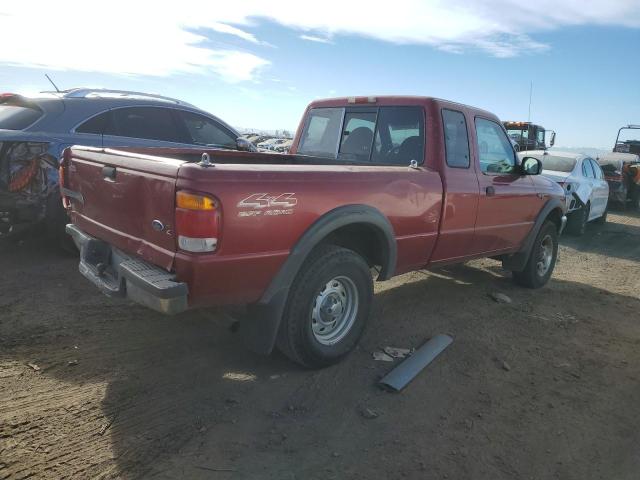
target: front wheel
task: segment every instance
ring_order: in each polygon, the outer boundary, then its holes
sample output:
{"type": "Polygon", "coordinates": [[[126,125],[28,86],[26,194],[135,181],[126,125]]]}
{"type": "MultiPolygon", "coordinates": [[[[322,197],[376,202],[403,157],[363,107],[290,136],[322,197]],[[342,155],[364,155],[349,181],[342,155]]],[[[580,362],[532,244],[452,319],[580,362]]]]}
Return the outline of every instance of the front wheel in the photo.
{"type": "Polygon", "coordinates": [[[362,335],[368,318],[373,295],[373,283],[369,267],[363,258],[352,250],[332,245],[322,245],[315,250],[303,265],[291,288],[278,334],[277,345],[280,350],[293,361],[310,368],[319,368],[336,363],[353,349],[362,335]]]}
{"type": "Polygon", "coordinates": [[[547,283],[553,272],[557,258],[558,246],[558,235],[556,225],[550,221],[546,221],[542,226],[536,238],[529,258],[524,270],[517,272],[513,272],[513,278],[516,283],[527,288],[539,288],[543,286],[547,283]]]}

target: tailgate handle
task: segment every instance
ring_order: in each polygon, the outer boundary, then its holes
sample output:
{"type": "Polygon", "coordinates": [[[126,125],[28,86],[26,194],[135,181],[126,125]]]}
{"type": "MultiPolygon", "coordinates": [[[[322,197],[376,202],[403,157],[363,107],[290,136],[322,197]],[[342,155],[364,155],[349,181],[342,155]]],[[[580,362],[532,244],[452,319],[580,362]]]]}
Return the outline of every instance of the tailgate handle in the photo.
{"type": "Polygon", "coordinates": [[[116,167],[104,166],[102,169],[102,174],[105,179],[115,180],[116,174],[116,167]]]}

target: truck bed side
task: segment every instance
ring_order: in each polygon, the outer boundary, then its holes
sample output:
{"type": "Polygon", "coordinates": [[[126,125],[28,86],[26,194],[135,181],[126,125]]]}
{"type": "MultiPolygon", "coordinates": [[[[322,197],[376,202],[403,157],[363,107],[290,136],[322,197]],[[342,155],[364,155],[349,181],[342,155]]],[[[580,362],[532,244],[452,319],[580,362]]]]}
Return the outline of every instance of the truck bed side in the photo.
{"type": "Polygon", "coordinates": [[[222,230],[218,251],[213,255],[200,255],[194,260],[194,255],[178,251],[175,261],[175,269],[179,279],[190,284],[193,303],[240,303],[257,301],[303,234],[319,219],[339,207],[350,205],[367,205],[381,212],[391,223],[397,244],[398,255],[395,273],[401,273],[426,265],[436,240],[442,195],[442,187],[439,175],[431,171],[418,171],[405,167],[329,165],[259,165],[221,164],[205,169],[195,164],[185,164],[180,170],[176,189],[215,195],[222,206],[222,230]]]}

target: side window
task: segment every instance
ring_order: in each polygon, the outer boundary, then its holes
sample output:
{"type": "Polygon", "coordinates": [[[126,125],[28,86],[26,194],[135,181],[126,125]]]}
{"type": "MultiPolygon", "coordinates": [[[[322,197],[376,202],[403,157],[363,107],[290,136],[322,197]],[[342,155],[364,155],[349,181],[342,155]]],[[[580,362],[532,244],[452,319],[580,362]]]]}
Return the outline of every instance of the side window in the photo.
{"type": "Polygon", "coordinates": [[[513,148],[501,126],[494,122],[483,118],[476,118],[475,123],[476,128],[480,166],[483,173],[499,173],[506,174],[513,173],[515,168],[516,162],[515,152],[513,148]]]}
{"type": "Polygon", "coordinates": [[[214,145],[236,148],[236,139],[230,132],[225,129],[215,121],[204,116],[192,112],[182,111],[177,111],[184,122],[188,133],[190,137],[190,143],[206,145],[214,145]]]}
{"type": "Polygon", "coordinates": [[[107,127],[105,134],[116,135],[126,137],[184,143],[188,143],[187,139],[183,138],[180,134],[170,109],[159,107],[133,107],[116,109],[112,111],[112,121],[107,127]]]}
{"type": "Polygon", "coordinates": [[[97,134],[101,134],[104,132],[111,112],[107,111],[90,118],[75,129],[76,133],[97,134]]]}
{"type": "Polygon", "coordinates": [[[592,167],[588,158],[585,158],[582,163],[582,167],[583,175],[588,178],[596,178],[592,167]]]}
{"type": "Polygon", "coordinates": [[[470,158],[467,126],[464,114],[458,111],[443,109],[442,114],[446,153],[446,162],[449,167],[460,168],[469,168],[470,164],[470,158]]]}
{"type": "Polygon", "coordinates": [[[423,164],[424,154],[424,116],[423,109],[419,107],[380,107],[378,115],[374,147],[371,160],[375,164],[398,165],[408,166],[413,159],[419,164],[423,164]]]}
{"type": "Polygon", "coordinates": [[[344,108],[318,108],[310,110],[307,116],[306,124],[300,142],[298,153],[305,155],[315,155],[324,157],[335,158],[337,151],[338,143],[340,136],[340,127],[344,113],[344,108]]]}
{"type": "Polygon", "coordinates": [[[339,152],[339,158],[345,160],[351,160],[361,162],[369,162],[373,143],[377,112],[373,112],[347,112],[345,116],[341,142],[339,152]]]}

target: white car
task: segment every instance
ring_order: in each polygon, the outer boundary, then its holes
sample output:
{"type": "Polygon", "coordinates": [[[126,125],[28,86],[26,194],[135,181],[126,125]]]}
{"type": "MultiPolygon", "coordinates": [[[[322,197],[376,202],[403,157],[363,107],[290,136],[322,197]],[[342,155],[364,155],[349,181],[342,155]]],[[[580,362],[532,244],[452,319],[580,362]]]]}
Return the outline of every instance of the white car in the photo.
{"type": "Polygon", "coordinates": [[[585,231],[587,223],[593,221],[605,224],[608,210],[609,188],[602,170],[598,163],[587,155],[567,152],[549,151],[527,151],[519,154],[521,158],[528,157],[535,157],[541,161],[543,168],[542,175],[560,184],[566,192],[567,212],[568,219],[567,226],[567,232],[581,236],[585,231]]]}

